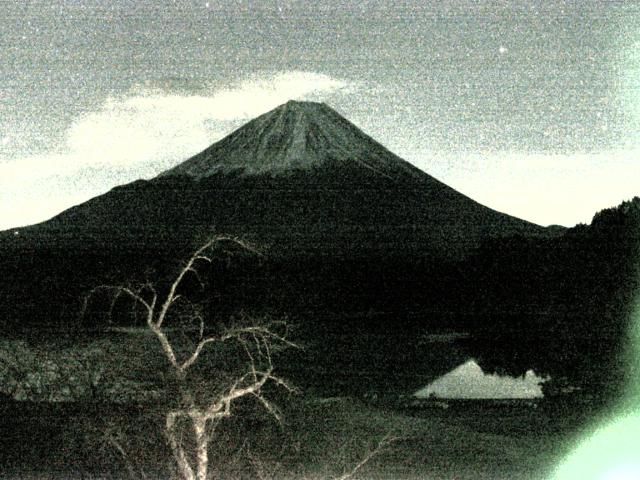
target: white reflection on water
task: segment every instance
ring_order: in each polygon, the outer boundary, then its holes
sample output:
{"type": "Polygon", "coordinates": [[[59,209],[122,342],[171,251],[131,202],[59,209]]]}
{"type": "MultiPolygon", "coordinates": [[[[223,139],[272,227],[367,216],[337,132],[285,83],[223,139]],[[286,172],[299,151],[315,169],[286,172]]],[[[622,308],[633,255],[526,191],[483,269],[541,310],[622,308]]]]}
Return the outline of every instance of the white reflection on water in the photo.
{"type": "Polygon", "coordinates": [[[543,397],[541,385],[547,378],[538,377],[532,370],[527,371],[524,377],[517,378],[484,373],[475,360],[471,359],[456,368],[415,393],[415,397],[422,398],[433,396],[440,398],[475,399],[518,399],[539,398],[543,397]]]}

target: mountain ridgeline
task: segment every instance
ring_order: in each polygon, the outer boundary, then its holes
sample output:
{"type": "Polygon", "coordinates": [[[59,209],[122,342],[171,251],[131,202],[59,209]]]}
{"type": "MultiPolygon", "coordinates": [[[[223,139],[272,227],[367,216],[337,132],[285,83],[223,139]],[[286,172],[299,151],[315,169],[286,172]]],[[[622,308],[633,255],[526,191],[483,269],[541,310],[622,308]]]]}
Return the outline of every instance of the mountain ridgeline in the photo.
{"type": "MultiPolygon", "coordinates": [[[[474,354],[486,368],[517,373],[530,367],[554,375],[577,375],[589,355],[608,365],[617,361],[602,348],[588,351],[603,331],[611,333],[611,346],[618,345],[625,327],[625,307],[634,271],[630,260],[636,246],[639,199],[596,217],[593,224],[572,229],[545,228],[487,208],[409,164],[380,145],[328,106],[309,102],[289,102],[253,120],[200,153],[152,179],[132,182],[70,209],[44,223],[0,233],[0,286],[3,296],[0,312],[9,332],[24,328],[77,330],[102,327],[107,320],[102,315],[79,317],[83,294],[96,285],[154,281],[162,288],[184,258],[211,235],[225,233],[248,239],[264,251],[260,259],[235,252],[232,259],[215,263],[207,274],[214,291],[205,294],[191,284],[193,300],[202,303],[212,324],[240,311],[289,316],[310,348],[305,361],[315,368],[322,364],[329,383],[341,375],[345,384],[353,384],[349,371],[374,372],[357,382],[365,388],[419,387],[426,381],[419,375],[426,348],[418,340],[430,332],[451,330],[472,332],[474,354]],[[565,346],[577,326],[587,340],[570,351],[565,346]]],[[[126,310],[116,310],[115,322],[133,322],[126,310]]],[[[444,371],[456,365],[444,364],[437,368],[444,371]]]]}
{"type": "Polygon", "coordinates": [[[132,245],[167,246],[192,242],[195,234],[214,231],[249,236],[275,254],[321,254],[345,256],[377,254],[386,256],[427,255],[437,258],[460,258],[487,238],[521,234],[545,237],[550,232],[541,227],[492,210],[475,202],[397,157],[326,105],[317,103],[291,101],[253,120],[202,152],[151,180],[134,182],[68,210],[48,222],[24,231],[25,236],[54,234],[76,239],[80,249],[88,241],[112,243],[113,238],[128,238],[132,245]]]}
{"type": "Polygon", "coordinates": [[[425,177],[424,173],[398,157],[373,140],[327,105],[319,103],[290,101],[272,111],[260,116],[192,158],[165,172],[160,176],[187,176],[199,179],[209,177],[216,173],[241,172],[248,175],[257,175],[261,174],[280,175],[303,170],[307,171],[353,169],[373,175],[394,179],[413,179],[425,177]]]}

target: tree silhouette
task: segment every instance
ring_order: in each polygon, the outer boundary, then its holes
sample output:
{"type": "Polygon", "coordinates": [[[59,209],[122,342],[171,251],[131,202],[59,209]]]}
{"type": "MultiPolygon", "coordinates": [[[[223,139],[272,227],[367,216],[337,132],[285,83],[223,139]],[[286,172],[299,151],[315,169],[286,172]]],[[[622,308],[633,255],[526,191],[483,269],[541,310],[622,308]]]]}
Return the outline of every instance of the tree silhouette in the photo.
{"type": "Polygon", "coordinates": [[[90,299],[101,291],[110,297],[110,311],[120,299],[131,302],[134,312],[143,314],[146,327],[159,343],[175,389],[168,389],[169,395],[164,430],[181,478],[185,480],[204,480],[209,478],[209,446],[215,435],[215,428],[221,420],[233,414],[232,406],[241,398],[254,397],[268,413],[279,419],[278,408],[263,394],[263,387],[271,383],[292,391],[291,386],[274,372],[273,354],[279,349],[297,346],[287,339],[287,324],[244,317],[241,324],[225,328],[216,334],[209,334],[201,305],[191,302],[183,286],[193,280],[204,287],[200,272],[204,266],[213,262],[216,250],[232,244],[248,252],[259,253],[251,245],[235,237],[216,236],[197,249],[180,268],[165,292],[150,282],[135,286],[115,285],[99,285],[86,296],[84,312],[90,299]],[[231,354],[227,358],[231,371],[212,379],[195,372],[200,365],[206,371],[205,351],[221,350],[231,342],[243,353],[244,360],[238,365],[237,356],[231,354]],[[185,334],[195,334],[195,341],[184,341],[185,334]],[[184,439],[185,426],[190,433],[191,439],[184,439]],[[169,326],[174,320],[176,325],[169,326]]]}

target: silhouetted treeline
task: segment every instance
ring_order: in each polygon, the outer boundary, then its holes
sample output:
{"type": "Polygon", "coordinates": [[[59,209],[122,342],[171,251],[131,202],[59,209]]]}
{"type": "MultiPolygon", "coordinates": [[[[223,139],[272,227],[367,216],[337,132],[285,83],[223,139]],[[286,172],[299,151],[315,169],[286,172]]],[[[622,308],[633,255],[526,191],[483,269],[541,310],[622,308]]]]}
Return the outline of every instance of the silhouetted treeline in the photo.
{"type": "Polygon", "coordinates": [[[489,242],[473,257],[466,262],[474,277],[472,281],[483,292],[473,298],[480,318],[485,318],[477,331],[478,345],[477,351],[483,367],[513,374],[523,374],[529,367],[557,378],[565,377],[571,382],[597,389],[609,388],[614,390],[624,383],[629,366],[625,363],[632,318],[631,309],[639,287],[640,235],[640,199],[636,197],[616,208],[607,209],[595,215],[590,226],[578,225],[556,239],[547,240],[515,238],[489,242]]]}

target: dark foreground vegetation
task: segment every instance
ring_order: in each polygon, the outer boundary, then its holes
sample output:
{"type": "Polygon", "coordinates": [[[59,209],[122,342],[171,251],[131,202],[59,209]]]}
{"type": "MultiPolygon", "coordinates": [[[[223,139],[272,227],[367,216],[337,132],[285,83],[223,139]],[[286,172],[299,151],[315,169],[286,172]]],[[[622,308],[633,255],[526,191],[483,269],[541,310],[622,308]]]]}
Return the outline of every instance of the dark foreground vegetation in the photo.
{"type": "MultiPolygon", "coordinates": [[[[328,479],[347,474],[385,439],[393,440],[378,452],[352,477],[366,479],[545,479],[569,449],[577,432],[593,418],[594,412],[580,408],[570,399],[532,404],[493,405],[487,402],[450,402],[450,408],[399,409],[379,404],[373,405],[344,397],[322,399],[300,396],[278,399],[283,408],[282,423],[278,423],[247,402],[239,405],[237,413],[230,421],[219,426],[218,439],[210,448],[211,478],[254,479],[328,479]]],[[[7,478],[87,479],[170,478],[175,475],[171,454],[162,432],[162,412],[153,405],[116,405],[112,404],[3,402],[0,406],[2,437],[0,448],[0,477],[7,478]]]]}

